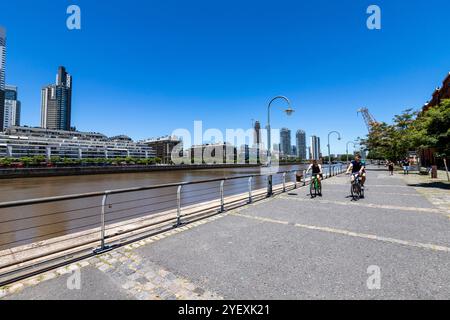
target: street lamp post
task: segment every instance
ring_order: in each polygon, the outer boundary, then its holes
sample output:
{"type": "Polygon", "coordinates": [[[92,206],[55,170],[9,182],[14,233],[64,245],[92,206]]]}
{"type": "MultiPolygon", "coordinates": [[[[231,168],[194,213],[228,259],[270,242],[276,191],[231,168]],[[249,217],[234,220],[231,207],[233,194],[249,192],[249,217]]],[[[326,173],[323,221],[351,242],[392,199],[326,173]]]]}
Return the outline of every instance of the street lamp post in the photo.
{"type": "MultiPolygon", "coordinates": [[[[286,101],[288,105],[288,109],[284,110],[288,116],[291,116],[295,111],[292,109],[290,100],[287,97],[283,96],[278,96],[274,98],[273,98],[268,105],[268,120],[267,125],[268,139],[268,167],[270,171],[270,169],[272,165],[272,158],[271,147],[272,149],[271,140],[271,127],[270,122],[271,118],[270,114],[271,108],[273,102],[279,99],[285,100],[286,101]]],[[[268,197],[272,196],[273,192],[272,175],[270,174],[268,178],[268,197]]]]}
{"type": "Polygon", "coordinates": [[[349,162],[349,144],[353,144],[353,147],[356,148],[356,143],[352,141],[348,141],[350,142],[347,142],[346,149],[347,161],[347,165],[349,162]]]}
{"type": "Polygon", "coordinates": [[[341,136],[339,132],[335,131],[333,131],[328,134],[328,146],[329,162],[329,175],[331,175],[331,166],[332,164],[331,155],[330,138],[331,134],[335,133],[336,134],[338,135],[338,140],[341,140],[341,136]]]}

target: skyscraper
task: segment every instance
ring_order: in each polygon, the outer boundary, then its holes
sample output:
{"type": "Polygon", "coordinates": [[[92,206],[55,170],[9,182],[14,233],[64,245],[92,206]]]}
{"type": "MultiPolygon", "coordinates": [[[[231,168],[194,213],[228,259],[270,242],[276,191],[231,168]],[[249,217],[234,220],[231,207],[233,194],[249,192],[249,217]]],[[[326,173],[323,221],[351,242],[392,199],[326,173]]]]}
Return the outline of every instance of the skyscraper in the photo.
{"type": "Polygon", "coordinates": [[[4,90],[5,88],[5,76],[6,56],[6,30],[2,27],[0,25],[0,89],[4,90]]]}
{"type": "Polygon", "coordinates": [[[312,136],[311,139],[311,149],[310,154],[311,160],[320,160],[321,156],[320,138],[316,136],[312,136]]]}
{"type": "Polygon", "coordinates": [[[254,139],[253,143],[256,144],[257,153],[256,158],[257,156],[257,161],[258,165],[261,161],[260,158],[260,150],[262,141],[261,136],[261,125],[259,121],[256,121],[254,127],[254,139]]]}
{"type": "Polygon", "coordinates": [[[6,57],[6,30],[2,27],[0,25],[0,132],[4,130],[5,96],[5,77],[6,57]]]}
{"type": "Polygon", "coordinates": [[[302,130],[298,130],[296,134],[296,146],[297,151],[296,156],[301,159],[304,160],[308,159],[307,158],[306,143],[306,135],[305,131],[302,130]]]}
{"type": "Polygon", "coordinates": [[[286,128],[282,128],[280,134],[280,149],[282,156],[288,156],[290,155],[292,150],[291,139],[291,132],[290,130],[286,128]]]}
{"type": "Polygon", "coordinates": [[[69,131],[71,127],[71,109],[72,87],[72,76],[67,73],[64,67],[60,66],[56,78],[56,84],[44,87],[41,92],[41,127],[44,128],[54,130],[64,130],[69,131]]]}
{"type": "Polygon", "coordinates": [[[18,99],[18,90],[16,86],[12,86],[6,85],[5,87],[4,120],[3,124],[4,130],[12,126],[20,126],[21,103],[18,99]]]}

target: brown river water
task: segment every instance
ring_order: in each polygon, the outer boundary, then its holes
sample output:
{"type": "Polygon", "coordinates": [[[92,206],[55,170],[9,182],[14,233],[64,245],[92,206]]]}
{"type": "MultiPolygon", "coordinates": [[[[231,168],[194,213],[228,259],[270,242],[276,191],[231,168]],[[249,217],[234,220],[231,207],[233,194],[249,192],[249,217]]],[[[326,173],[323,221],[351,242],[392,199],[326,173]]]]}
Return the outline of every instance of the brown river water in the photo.
{"type": "MultiPolygon", "coordinates": [[[[203,180],[259,174],[261,168],[238,168],[152,172],[77,176],[9,179],[0,180],[0,202],[4,202],[83,193],[191,181],[203,180]]],[[[4,209],[0,209],[0,250],[11,248],[18,246],[99,227],[102,197],[65,201],[4,209]]],[[[176,187],[114,195],[108,198],[108,205],[106,215],[106,225],[121,222],[176,208],[176,187]]],[[[182,198],[182,206],[190,205],[219,198],[219,182],[214,182],[183,187],[182,198]]],[[[242,193],[248,191],[248,179],[240,179],[226,182],[225,187],[225,196],[242,193]]],[[[266,177],[258,177],[253,180],[252,189],[259,189],[264,188],[267,182],[266,177]]],[[[303,170],[306,166],[281,166],[280,171],[303,170]]],[[[281,183],[282,175],[278,175],[273,178],[275,184],[281,183]]],[[[287,175],[287,182],[294,181],[295,173],[287,175]]]]}

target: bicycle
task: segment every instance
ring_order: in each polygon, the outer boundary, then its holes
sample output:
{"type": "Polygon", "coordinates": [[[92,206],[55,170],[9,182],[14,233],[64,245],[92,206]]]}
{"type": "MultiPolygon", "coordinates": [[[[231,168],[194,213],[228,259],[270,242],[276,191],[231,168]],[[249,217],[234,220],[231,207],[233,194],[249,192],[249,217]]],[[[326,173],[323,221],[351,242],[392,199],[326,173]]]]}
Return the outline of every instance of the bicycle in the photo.
{"type": "Polygon", "coordinates": [[[361,177],[359,173],[355,174],[353,174],[354,178],[351,185],[351,195],[354,201],[358,200],[359,199],[364,198],[364,189],[362,188],[361,181],[361,177]]]}
{"type": "Polygon", "coordinates": [[[310,190],[311,198],[317,197],[318,195],[322,195],[322,192],[321,183],[320,183],[318,178],[319,174],[313,174],[311,180],[310,186],[310,190]]]}

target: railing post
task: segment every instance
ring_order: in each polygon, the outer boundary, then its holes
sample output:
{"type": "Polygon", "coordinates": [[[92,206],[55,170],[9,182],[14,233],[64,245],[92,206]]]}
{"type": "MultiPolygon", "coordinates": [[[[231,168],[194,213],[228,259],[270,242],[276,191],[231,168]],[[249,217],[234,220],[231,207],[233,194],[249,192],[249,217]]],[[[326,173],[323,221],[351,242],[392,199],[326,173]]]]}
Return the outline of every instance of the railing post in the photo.
{"type": "Polygon", "coordinates": [[[252,197],[252,182],[253,178],[251,177],[250,177],[248,182],[249,192],[249,199],[248,203],[251,204],[253,202],[252,197]]]}
{"type": "Polygon", "coordinates": [[[272,177],[274,176],[270,175],[268,177],[268,184],[267,197],[271,197],[273,194],[273,182],[272,177]]]}
{"type": "Polygon", "coordinates": [[[286,191],[286,172],[284,172],[283,175],[283,193],[287,192],[286,191]]]}
{"type": "Polygon", "coordinates": [[[220,195],[221,201],[220,212],[224,212],[225,211],[224,202],[224,185],[225,181],[223,179],[220,184],[220,195]]]}
{"type": "Polygon", "coordinates": [[[294,176],[295,174],[294,179],[294,184],[295,182],[294,186],[294,189],[297,189],[297,183],[298,171],[294,171],[294,176]]]}
{"type": "Polygon", "coordinates": [[[106,246],[105,242],[106,232],[106,221],[105,217],[106,211],[106,204],[108,196],[110,193],[110,191],[105,191],[105,192],[102,199],[101,218],[101,247],[95,250],[94,253],[98,254],[107,251],[109,248],[109,246],[106,246]]]}
{"type": "Polygon", "coordinates": [[[306,186],[306,177],[307,179],[306,174],[306,170],[303,170],[303,186],[306,186]]]}
{"type": "Polygon", "coordinates": [[[175,226],[176,227],[178,227],[182,225],[181,218],[181,197],[182,185],[180,185],[177,190],[177,222],[175,226]]]}

